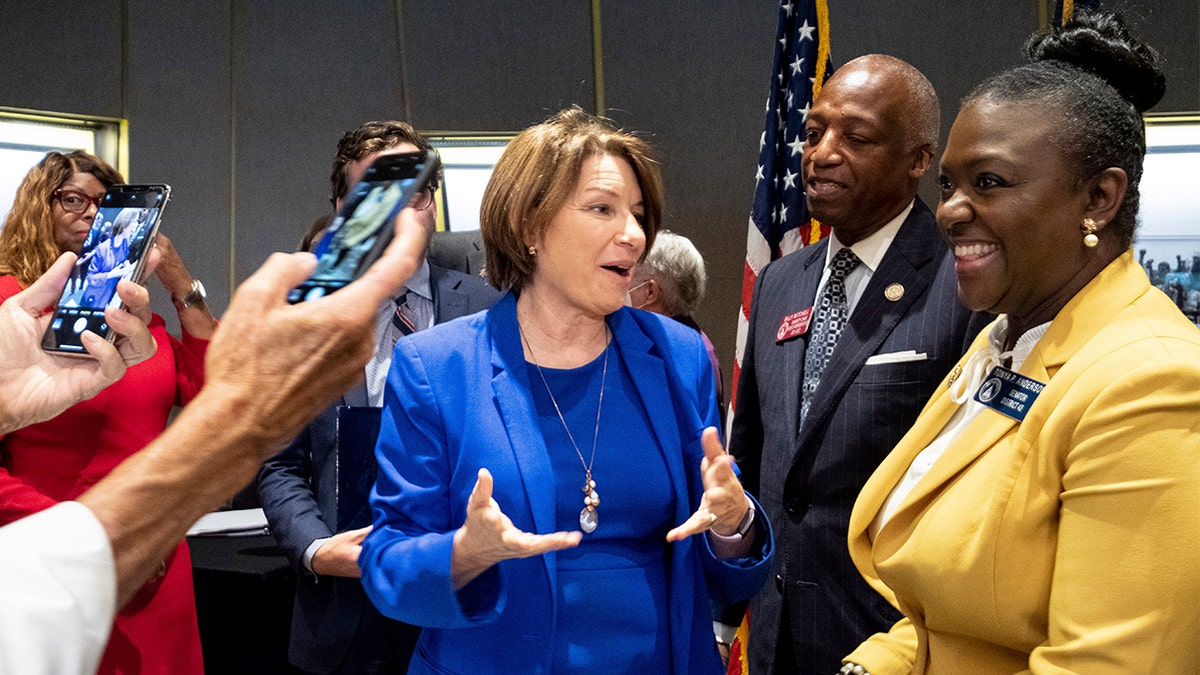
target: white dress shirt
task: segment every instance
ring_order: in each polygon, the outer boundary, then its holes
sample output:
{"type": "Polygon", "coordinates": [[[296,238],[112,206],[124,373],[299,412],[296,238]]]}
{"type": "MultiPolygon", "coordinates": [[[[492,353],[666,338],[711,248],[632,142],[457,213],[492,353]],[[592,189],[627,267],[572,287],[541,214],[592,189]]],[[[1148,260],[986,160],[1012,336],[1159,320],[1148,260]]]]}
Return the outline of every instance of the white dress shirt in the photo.
{"type": "MultiPolygon", "coordinates": [[[[858,302],[904,221],[914,207],[915,199],[896,216],[874,233],[849,247],[861,262],[846,277],[844,281],[848,312],[851,316],[858,302]]],[[[838,239],[835,231],[831,231],[822,277],[816,291],[813,301],[813,307],[818,304],[831,274],[830,264],[838,251],[845,246],[838,239]]]]}
{"type": "MultiPolygon", "coordinates": [[[[392,332],[392,317],[396,310],[396,305],[391,298],[381,304],[376,313],[375,335],[376,345],[371,361],[365,366],[367,399],[366,404],[377,407],[382,406],[384,389],[394,347],[392,332]]],[[[414,319],[417,331],[433,326],[434,316],[429,266],[427,261],[423,261],[421,266],[406,283],[402,292],[408,293],[409,316],[414,319]]]]}

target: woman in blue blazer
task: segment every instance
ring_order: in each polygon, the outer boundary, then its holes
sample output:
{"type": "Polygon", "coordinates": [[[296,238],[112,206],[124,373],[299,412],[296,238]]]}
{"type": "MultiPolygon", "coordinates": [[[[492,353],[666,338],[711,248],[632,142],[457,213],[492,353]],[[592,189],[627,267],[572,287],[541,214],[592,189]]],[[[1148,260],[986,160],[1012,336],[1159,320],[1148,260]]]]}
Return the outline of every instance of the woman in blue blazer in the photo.
{"type": "Polygon", "coordinates": [[[713,636],[708,600],[735,601],[753,596],[769,572],[772,552],[770,528],[742,488],[716,434],[718,415],[711,366],[698,334],[669,319],[623,306],[634,265],[652,242],[662,214],[661,175],[644,142],[574,107],[522,133],[505,149],[484,197],[481,220],[490,282],[513,290],[492,309],[399,340],[389,376],[378,451],[379,475],[373,494],[374,528],[364,542],[360,560],[366,592],[383,614],[425,627],[409,672],[597,672],[720,673],[722,668],[713,636]]]}

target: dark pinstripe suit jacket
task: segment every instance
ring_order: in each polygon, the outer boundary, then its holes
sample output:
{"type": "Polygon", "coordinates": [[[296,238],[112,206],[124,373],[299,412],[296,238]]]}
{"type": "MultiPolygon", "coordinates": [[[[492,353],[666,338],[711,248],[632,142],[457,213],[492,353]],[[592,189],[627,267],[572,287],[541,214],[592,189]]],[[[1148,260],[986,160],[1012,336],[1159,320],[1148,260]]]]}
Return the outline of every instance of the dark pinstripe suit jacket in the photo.
{"type": "Polygon", "coordinates": [[[840,659],[872,633],[887,629],[901,616],[864,582],[848,556],[847,527],[855,497],[875,468],[909,428],[935,387],[963,352],[981,325],[958,301],[952,259],[928,208],[918,198],[854,309],[812,403],[805,429],[798,430],[799,400],[809,333],[780,342],[775,337],[782,318],[811,306],[822,274],[828,239],[765,266],[756,284],[730,442],[748,490],[757,496],[776,528],[776,580],[767,583],[751,605],[751,672],[796,672],[783,664],[773,670],[776,640],[791,640],[801,672],[834,673],[840,666],[840,659]],[[865,365],[869,357],[908,350],[928,355],[926,360],[865,365]],[[903,296],[894,301],[885,298],[885,289],[894,284],[903,286],[903,296]],[[779,635],[783,609],[790,618],[791,635],[779,635]]]}

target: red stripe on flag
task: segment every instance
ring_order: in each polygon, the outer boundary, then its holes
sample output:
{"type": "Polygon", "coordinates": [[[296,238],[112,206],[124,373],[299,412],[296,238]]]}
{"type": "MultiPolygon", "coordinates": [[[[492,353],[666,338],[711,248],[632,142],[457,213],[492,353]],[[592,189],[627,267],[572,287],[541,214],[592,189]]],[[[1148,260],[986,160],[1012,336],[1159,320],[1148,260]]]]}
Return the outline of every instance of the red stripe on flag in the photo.
{"type": "Polygon", "coordinates": [[[748,319],[750,310],[753,292],[757,277],[748,259],[744,265],[744,272],[741,297],[741,307],[742,315],[748,319]]]}
{"type": "Polygon", "coordinates": [[[748,640],[750,612],[748,608],[738,629],[734,640],[730,647],[730,658],[727,668],[726,675],[748,675],[749,671],[748,657],[745,646],[748,640]]]}

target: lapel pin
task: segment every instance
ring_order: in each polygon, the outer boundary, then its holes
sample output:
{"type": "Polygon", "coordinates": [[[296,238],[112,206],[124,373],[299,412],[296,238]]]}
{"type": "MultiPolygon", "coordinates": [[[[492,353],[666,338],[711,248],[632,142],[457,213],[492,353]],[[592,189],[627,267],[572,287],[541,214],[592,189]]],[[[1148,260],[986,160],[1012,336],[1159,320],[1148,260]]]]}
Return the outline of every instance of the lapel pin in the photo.
{"type": "Polygon", "coordinates": [[[956,364],[949,375],[947,382],[947,386],[948,388],[953,385],[953,384],[960,375],[962,371],[962,364],[956,364]]]}
{"type": "Polygon", "coordinates": [[[904,294],[904,287],[898,283],[894,283],[886,287],[884,294],[886,299],[892,302],[896,302],[902,298],[904,294]]]}

